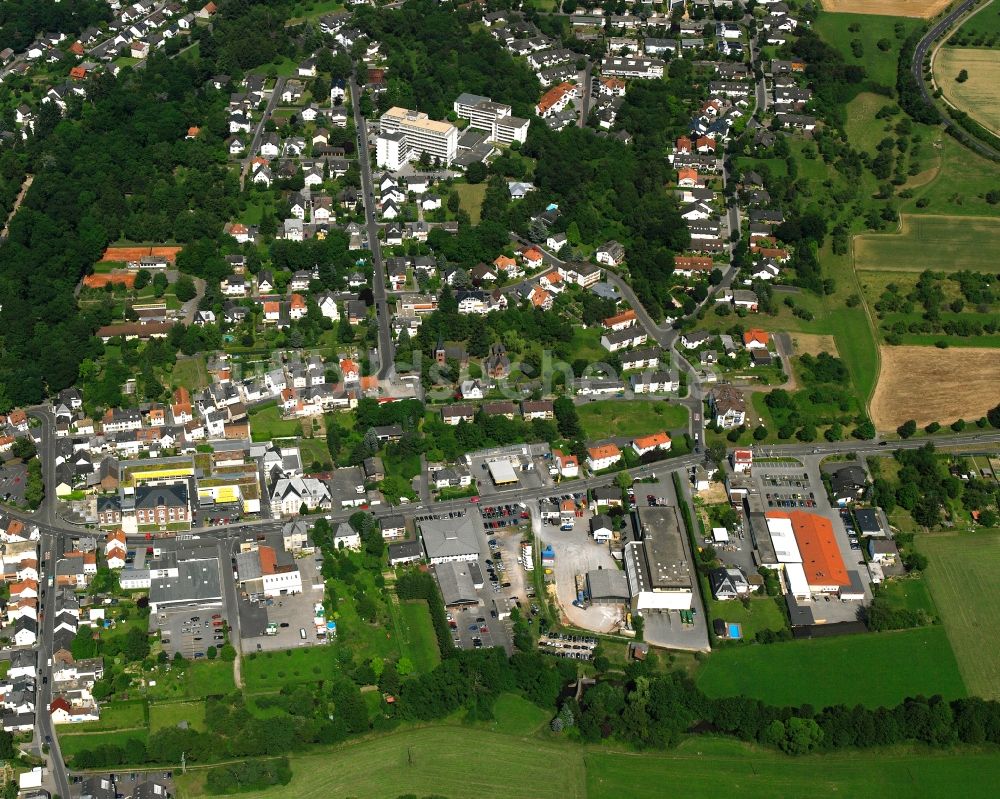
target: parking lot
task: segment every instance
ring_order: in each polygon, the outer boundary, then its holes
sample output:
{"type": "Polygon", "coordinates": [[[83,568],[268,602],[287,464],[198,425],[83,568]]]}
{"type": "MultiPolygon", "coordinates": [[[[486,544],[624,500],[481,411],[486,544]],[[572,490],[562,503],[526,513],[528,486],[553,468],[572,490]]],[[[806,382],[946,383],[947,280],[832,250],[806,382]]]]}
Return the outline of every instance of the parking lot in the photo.
{"type": "Polygon", "coordinates": [[[540,636],[538,644],[539,648],[544,653],[563,658],[589,661],[593,659],[593,652],[597,645],[597,639],[590,637],[554,632],[540,636]]]}
{"type": "Polygon", "coordinates": [[[83,782],[92,777],[108,779],[114,784],[115,795],[119,797],[126,797],[131,796],[136,786],[148,782],[153,782],[165,787],[169,795],[175,796],[176,794],[172,771],[165,771],[152,770],[148,771],[123,771],[107,773],[90,773],[83,775],[75,775],[70,778],[72,795],[76,798],[80,796],[84,788],[83,782]]]}
{"type": "Polygon", "coordinates": [[[225,637],[223,632],[226,623],[221,603],[213,606],[193,607],[165,611],[151,616],[151,621],[160,631],[163,648],[171,658],[177,652],[187,659],[204,658],[207,647],[212,646],[219,648],[224,644],[225,637]]]}
{"type": "Polygon", "coordinates": [[[24,494],[26,486],[26,465],[19,462],[3,466],[0,470],[0,499],[11,504],[24,504],[24,494]]]}
{"type": "Polygon", "coordinates": [[[278,650],[326,643],[326,638],[317,636],[314,621],[316,604],[323,602],[324,594],[321,573],[322,556],[318,552],[295,560],[301,574],[302,593],[252,601],[242,595],[239,599],[240,629],[243,652],[278,650]],[[266,633],[269,623],[276,626],[274,634],[270,635],[266,633]],[[305,630],[305,638],[302,637],[301,630],[305,630]]]}

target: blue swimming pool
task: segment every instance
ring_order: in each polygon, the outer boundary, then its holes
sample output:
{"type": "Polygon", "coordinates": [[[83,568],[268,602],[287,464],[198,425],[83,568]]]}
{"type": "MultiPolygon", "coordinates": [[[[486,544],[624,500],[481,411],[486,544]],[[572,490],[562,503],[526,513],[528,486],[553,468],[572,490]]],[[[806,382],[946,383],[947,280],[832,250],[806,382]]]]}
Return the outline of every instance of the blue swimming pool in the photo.
{"type": "Polygon", "coordinates": [[[738,639],[742,638],[741,624],[736,623],[728,623],[729,637],[732,639],[738,639]]]}

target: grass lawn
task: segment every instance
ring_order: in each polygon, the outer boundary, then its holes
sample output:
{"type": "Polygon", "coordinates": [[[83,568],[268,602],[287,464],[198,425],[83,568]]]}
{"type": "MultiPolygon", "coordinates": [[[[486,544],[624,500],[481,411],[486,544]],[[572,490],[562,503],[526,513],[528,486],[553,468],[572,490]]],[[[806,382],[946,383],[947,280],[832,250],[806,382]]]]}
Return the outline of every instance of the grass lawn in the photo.
{"type": "Polygon", "coordinates": [[[294,77],[297,73],[298,62],[287,57],[282,57],[280,62],[263,64],[250,71],[260,74],[269,75],[273,74],[279,77],[294,77]]]}
{"type": "Polygon", "coordinates": [[[978,155],[938,129],[934,129],[931,134],[924,137],[924,150],[933,153],[936,168],[933,179],[913,190],[913,197],[900,204],[900,211],[905,214],[919,214],[930,215],[943,214],[965,216],[996,217],[996,207],[985,202],[985,194],[1000,184],[1000,166],[978,155]],[[927,205],[921,209],[916,206],[919,200],[927,200],[927,205]]]}
{"type": "Polygon", "coordinates": [[[460,200],[460,207],[469,214],[472,224],[478,224],[481,212],[481,207],[487,187],[486,183],[475,184],[459,183],[454,185],[454,190],[458,193],[460,200]]]}
{"type": "Polygon", "coordinates": [[[253,441],[265,441],[277,438],[286,438],[297,437],[301,432],[301,422],[293,420],[283,420],[276,404],[268,404],[251,411],[249,417],[253,441]]]}
{"type": "Polygon", "coordinates": [[[634,437],[687,426],[688,412],[685,406],[672,405],[665,401],[627,400],[600,400],[578,406],[578,415],[586,437],[590,439],[606,438],[610,436],[634,437]]]}
{"type": "Polygon", "coordinates": [[[893,579],[883,583],[879,596],[887,601],[893,608],[912,611],[922,611],[932,618],[937,618],[937,608],[931,596],[927,581],[919,576],[893,579]]]}
{"type": "Polygon", "coordinates": [[[59,744],[63,757],[70,761],[76,753],[85,750],[90,750],[105,746],[123,746],[130,740],[136,739],[145,743],[149,740],[146,728],[127,731],[86,734],[68,734],[64,732],[59,732],[59,744]]]}
{"type": "Polygon", "coordinates": [[[201,701],[194,702],[156,703],[150,706],[150,729],[152,733],[162,728],[175,727],[185,721],[189,727],[199,730],[205,730],[205,704],[201,701]]]}
{"type": "Polygon", "coordinates": [[[708,613],[711,619],[720,618],[726,622],[741,623],[744,640],[752,641],[758,631],[765,630],[780,631],[787,626],[786,620],[774,597],[756,596],[750,599],[750,609],[745,608],[741,601],[720,601],[709,599],[708,613]]]}
{"type": "Polygon", "coordinates": [[[88,722],[76,725],[71,728],[74,733],[87,733],[106,732],[136,728],[146,728],[145,700],[131,700],[129,701],[118,701],[106,705],[101,708],[101,717],[99,721],[88,722]]]}
{"type": "Polygon", "coordinates": [[[965,686],[944,630],[939,626],[906,631],[806,640],[726,649],[713,653],[697,677],[698,686],[710,696],[745,695],[778,705],[812,704],[817,708],[840,703],[859,703],[872,707],[896,704],[907,696],[940,694],[949,699],[966,696],[965,686]]]}
{"type": "Polygon", "coordinates": [[[328,645],[250,654],[243,659],[242,672],[246,693],[274,692],[289,684],[318,681],[332,678],[338,672],[336,658],[333,649],[333,645],[328,645]]]}
{"type": "Polygon", "coordinates": [[[1000,529],[971,533],[918,535],[918,549],[930,559],[926,578],[945,630],[958,662],[958,668],[971,694],[990,699],[1000,698],[1000,629],[997,625],[1000,602],[1000,529]]]}
{"type": "Polygon", "coordinates": [[[235,691],[232,662],[200,660],[189,662],[184,669],[172,669],[167,675],[159,674],[155,677],[156,685],[149,688],[148,693],[152,700],[163,699],[173,700],[188,699],[197,699],[212,695],[223,695],[235,691]]]}
{"type": "Polygon", "coordinates": [[[814,24],[814,28],[820,36],[839,51],[845,59],[846,63],[863,66],[869,79],[883,86],[895,87],[899,48],[909,32],[919,24],[919,20],[895,17],[864,14],[830,13],[823,12],[819,15],[814,24]],[[861,42],[862,52],[860,59],[853,54],[852,43],[856,40],[861,42]],[[881,40],[887,40],[889,44],[888,50],[882,50],[876,44],[881,40]],[[895,29],[897,25],[901,26],[902,36],[897,38],[895,29]],[[860,25],[860,31],[849,31],[851,25],[860,25]]]}
{"type": "Polygon", "coordinates": [[[286,22],[286,26],[291,26],[299,23],[305,20],[311,19],[343,9],[344,5],[340,0],[324,0],[324,2],[315,2],[302,4],[297,11],[299,15],[290,19],[286,22]]]}
{"type": "Polygon", "coordinates": [[[573,360],[582,359],[586,360],[589,364],[606,363],[610,353],[599,343],[604,330],[597,327],[586,328],[582,327],[573,327],[573,337],[570,347],[573,354],[573,360]]]}
{"type": "Polygon", "coordinates": [[[206,387],[210,383],[204,354],[178,359],[169,378],[170,385],[174,387],[183,386],[193,393],[196,390],[206,387]]]}
{"type": "Polygon", "coordinates": [[[399,642],[401,655],[409,658],[420,673],[427,673],[439,664],[441,660],[439,648],[427,604],[425,600],[402,601],[393,607],[394,620],[401,638],[399,642]]]}
{"type": "Polygon", "coordinates": [[[551,720],[551,713],[517,694],[502,694],[496,701],[493,707],[495,721],[487,723],[488,728],[495,731],[511,735],[528,735],[536,733],[551,720]]]}
{"type": "Polygon", "coordinates": [[[327,467],[331,465],[331,457],[325,439],[321,438],[303,438],[298,440],[297,445],[299,448],[304,468],[308,470],[312,468],[313,462],[318,462],[327,467]]]}

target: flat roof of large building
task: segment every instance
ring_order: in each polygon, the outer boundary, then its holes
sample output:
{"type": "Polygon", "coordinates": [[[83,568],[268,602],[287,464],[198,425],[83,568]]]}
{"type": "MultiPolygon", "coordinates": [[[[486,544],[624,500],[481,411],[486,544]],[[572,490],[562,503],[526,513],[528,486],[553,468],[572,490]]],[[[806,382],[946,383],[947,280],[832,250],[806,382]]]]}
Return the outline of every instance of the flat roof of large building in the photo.
{"type": "Polygon", "coordinates": [[[179,561],[177,567],[179,574],[175,577],[154,577],[150,590],[150,602],[155,605],[164,604],[195,604],[221,600],[221,583],[218,559],[179,561]]]}
{"type": "Polygon", "coordinates": [[[639,507],[638,515],[643,537],[642,539],[647,575],[649,582],[648,590],[674,590],[680,588],[690,588],[692,584],[692,572],[676,508],[672,506],[639,507]]]}
{"type": "Polygon", "coordinates": [[[767,514],[768,519],[790,519],[794,536],[801,556],[803,569],[810,586],[832,586],[849,587],[851,582],[836,540],[830,520],[820,515],[801,511],[780,512],[776,511],[767,514]]]}
{"type": "Polygon", "coordinates": [[[405,123],[407,126],[419,128],[437,133],[446,134],[453,130],[457,130],[451,123],[432,120],[424,113],[410,110],[399,107],[393,107],[384,113],[383,118],[387,116],[401,123],[405,123]]]}
{"type": "Polygon", "coordinates": [[[467,513],[454,518],[432,519],[421,521],[419,526],[425,550],[429,559],[457,557],[469,555],[477,555],[480,551],[479,533],[476,522],[467,513]]]}

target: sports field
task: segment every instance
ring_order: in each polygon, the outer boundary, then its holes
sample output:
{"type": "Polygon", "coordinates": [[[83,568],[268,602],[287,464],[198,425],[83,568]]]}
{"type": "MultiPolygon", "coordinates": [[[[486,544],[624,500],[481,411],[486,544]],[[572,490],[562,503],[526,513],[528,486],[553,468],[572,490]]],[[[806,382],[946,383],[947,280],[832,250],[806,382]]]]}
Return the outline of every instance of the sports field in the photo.
{"type": "Polygon", "coordinates": [[[156,246],[142,245],[140,246],[108,246],[102,256],[101,261],[122,262],[137,261],[144,256],[164,256],[169,263],[175,263],[176,255],[182,248],[181,246],[156,246]]]}
{"type": "Polygon", "coordinates": [[[879,2],[870,2],[870,0],[822,0],[822,8],[828,12],[839,13],[872,14],[889,16],[910,17],[927,19],[934,16],[951,4],[952,0],[879,0],[879,2]]]}
{"type": "Polygon", "coordinates": [[[854,261],[857,270],[922,272],[927,269],[950,272],[964,270],[995,272],[997,267],[995,255],[1000,247],[1000,218],[979,217],[931,216],[919,216],[902,214],[899,233],[857,235],[854,240],[854,261]]]}
{"type": "Polygon", "coordinates": [[[669,431],[686,425],[688,413],[684,406],[670,404],[663,400],[600,400],[578,406],[578,416],[586,437],[590,439],[606,438],[613,436],[632,437],[651,434],[663,430],[669,431]]]}
{"type": "Polygon", "coordinates": [[[1000,699],[1000,627],[996,624],[1000,613],[1000,530],[924,535],[919,537],[919,550],[930,559],[926,577],[964,681],[970,694],[990,699],[1000,699]]]}
{"type": "MultiPolygon", "coordinates": [[[[526,738],[461,727],[429,727],[348,745],[326,754],[292,758],[293,779],[288,786],[238,794],[246,799],[365,797],[369,799],[394,799],[402,795],[441,797],[445,799],[480,799],[485,796],[502,796],[508,799],[660,799],[666,795],[697,799],[727,795],[765,799],[795,798],[820,792],[847,797],[877,796],[894,798],[991,797],[1000,774],[1000,756],[994,753],[943,754],[905,748],[871,752],[851,752],[793,758],[731,740],[703,737],[690,739],[671,752],[630,752],[601,747],[586,747],[551,738],[526,738]]],[[[203,797],[203,770],[176,776],[179,799],[203,797]]]]}
{"type": "Polygon", "coordinates": [[[698,686],[710,696],[746,695],[777,705],[797,705],[809,703],[818,708],[834,704],[893,705],[908,696],[941,694],[947,698],[966,696],[964,684],[944,631],[940,626],[906,631],[808,640],[726,649],[713,653],[697,676],[698,686]]]}
{"type": "Polygon", "coordinates": [[[964,111],[989,130],[995,133],[1000,132],[1000,50],[944,47],[937,51],[934,62],[935,81],[947,100],[958,109],[964,111]],[[956,77],[964,68],[968,74],[966,82],[957,82],[956,77]]]}
{"type": "Polygon", "coordinates": [[[960,419],[977,420],[996,404],[997,388],[1000,383],[1000,355],[995,348],[953,347],[946,349],[924,346],[883,346],[881,347],[882,365],[870,408],[872,420],[878,430],[891,430],[912,418],[920,426],[936,421],[945,424],[960,419]]]}

